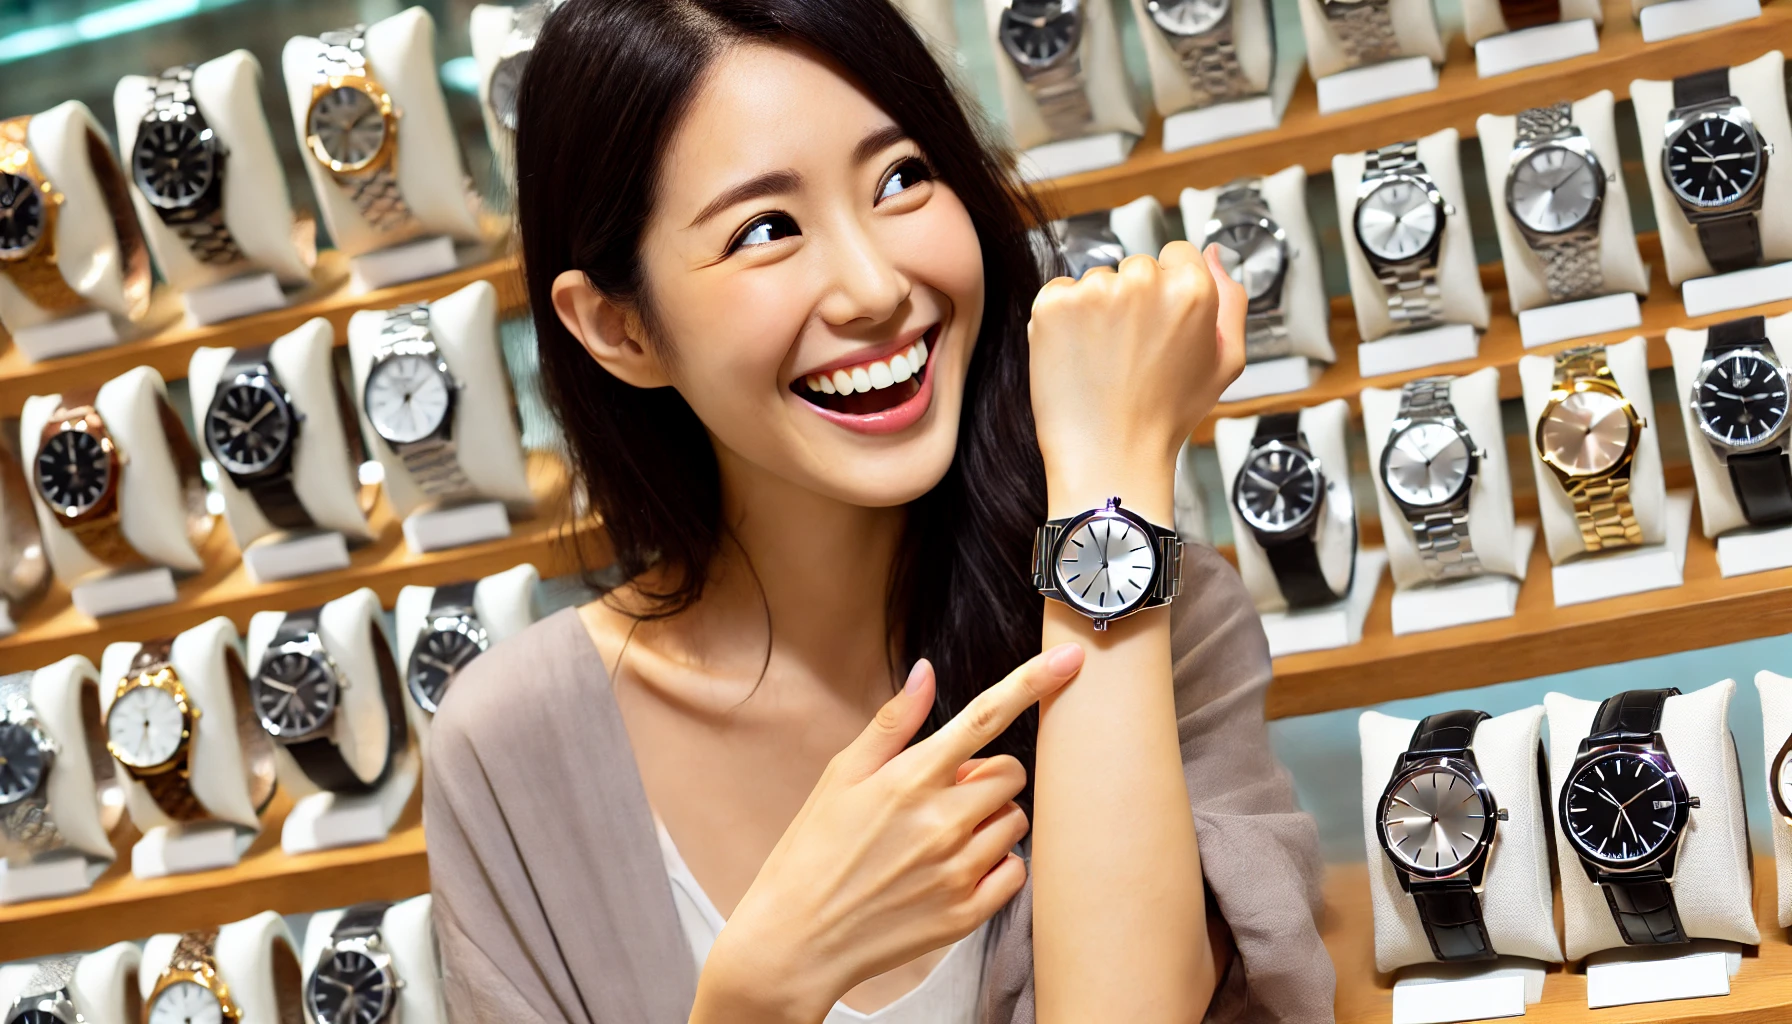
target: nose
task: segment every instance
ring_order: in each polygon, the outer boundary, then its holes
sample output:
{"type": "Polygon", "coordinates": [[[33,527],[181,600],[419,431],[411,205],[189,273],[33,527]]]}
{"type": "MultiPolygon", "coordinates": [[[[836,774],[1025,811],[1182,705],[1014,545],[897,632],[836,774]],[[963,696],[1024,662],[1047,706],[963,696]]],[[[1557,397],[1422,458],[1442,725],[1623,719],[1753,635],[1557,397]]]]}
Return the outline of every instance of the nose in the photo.
{"type": "Polygon", "coordinates": [[[888,255],[875,235],[862,223],[850,218],[835,236],[835,244],[830,246],[826,261],[829,280],[826,294],[818,308],[820,316],[830,325],[845,326],[861,320],[875,324],[890,320],[908,299],[912,288],[911,280],[888,255]]]}

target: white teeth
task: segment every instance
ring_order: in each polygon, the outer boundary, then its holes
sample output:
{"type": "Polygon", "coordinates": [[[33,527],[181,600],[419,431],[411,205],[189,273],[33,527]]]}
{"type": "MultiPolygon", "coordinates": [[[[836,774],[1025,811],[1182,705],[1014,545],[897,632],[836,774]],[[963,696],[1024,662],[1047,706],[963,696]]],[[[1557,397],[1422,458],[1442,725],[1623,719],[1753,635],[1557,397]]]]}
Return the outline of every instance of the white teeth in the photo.
{"type": "Polygon", "coordinates": [[[855,367],[850,372],[850,380],[855,391],[862,392],[867,392],[873,389],[868,371],[863,367],[855,367]]]}
{"type": "Polygon", "coordinates": [[[822,389],[817,376],[811,375],[806,378],[806,385],[810,391],[820,392],[822,389]]]}
{"type": "Polygon", "coordinates": [[[855,390],[855,383],[852,377],[844,370],[836,370],[831,377],[838,394],[843,395],[852,395],[855,390]]]}
{"type": "Polygon", "coordinates": [[[882,361],[871,364],[868,368],[868,374],[870,382],[875,389],[882,389],[890,387],[894,382],[893,372],[891,367],[882,361]]]}
{"type": "Polygon", "coordinates": [[[908,361],[902,353],[890,358],[889,365],[890,376],[893,383],[899,383],[907,380],[912,376],[913,371],[908,361]]]}
{"type": "Polygon", "coordinates": [[[837,389],[833,383],[831,377],[825,376],[819,376],[819,390],[826,394],[837,394],[837,389]]]}
{"type": "Polygon", "coordinates": [[[908,348],[886,359],[828,373],[810,375],[804,380],[808,389],[826,394],[849,395],[884,389],[908,380],[919,374],[929,358],[928,346],[924,340],[919,340],[908,348]]]}
{"type": "Polygon", "coordinates": [[[928,348],[924,339],[917,341],[914,347],[917,352],[916,363],[917,367],[924,366],[928,358],[928,348]]]}

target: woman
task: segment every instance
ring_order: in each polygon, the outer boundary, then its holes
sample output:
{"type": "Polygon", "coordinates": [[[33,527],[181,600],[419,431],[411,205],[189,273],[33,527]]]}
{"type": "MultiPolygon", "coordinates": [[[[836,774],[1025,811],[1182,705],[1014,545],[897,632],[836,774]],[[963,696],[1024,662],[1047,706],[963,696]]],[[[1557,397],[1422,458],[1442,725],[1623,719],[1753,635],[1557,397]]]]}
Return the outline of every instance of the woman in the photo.
{"type": "Polygon", "coordinates": [[[924,46],[885,0],[570,0],[550,16],[525,72],[517,144],[519,221],[544,375],[584,497],[602,514],[624,584],[593,604],[549,618],[478,659],[456,682],[432,729],[425,816],[449,1010],[456,1020],[779,1022],[1329,1020],[1332,975],[1316,933],[1317,841],[1266,746],[1261,704],[1269,670],[1265,640],[1235,574],[1211,550],[1188,548],[1175,608],[1140,611],[1099,632],[1064,603],[1043,601],[1030,576],[1034,529],[1114,497],[1152,523],[1169,524],[1176,449],[1242,365],[1242,294],[1187,242],[1083,280],[1040,283],[1026,228],[1041,215],[972,128],[924,46]]]}

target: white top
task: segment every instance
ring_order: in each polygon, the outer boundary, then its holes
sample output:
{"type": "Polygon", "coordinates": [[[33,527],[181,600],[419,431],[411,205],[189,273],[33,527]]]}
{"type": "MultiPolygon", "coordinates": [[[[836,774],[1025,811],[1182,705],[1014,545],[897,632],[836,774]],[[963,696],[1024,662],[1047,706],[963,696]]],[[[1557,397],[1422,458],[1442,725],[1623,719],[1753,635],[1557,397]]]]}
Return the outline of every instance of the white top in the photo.
{"type": "MultiPolygon", "coordinates": [[[[863,1013],[836,1002],[823,1024],[977,1024],[984,954],[989,925],[987,921],[974,932],[954,945],[919,985],[895,1001],[872,1013],[863,1013]]],[[[710,950],[726,921],[695,879],[663,825],[656,819],[656,829],[681,926],[691,947],[696,966],[700,972],[710,950]]]]}

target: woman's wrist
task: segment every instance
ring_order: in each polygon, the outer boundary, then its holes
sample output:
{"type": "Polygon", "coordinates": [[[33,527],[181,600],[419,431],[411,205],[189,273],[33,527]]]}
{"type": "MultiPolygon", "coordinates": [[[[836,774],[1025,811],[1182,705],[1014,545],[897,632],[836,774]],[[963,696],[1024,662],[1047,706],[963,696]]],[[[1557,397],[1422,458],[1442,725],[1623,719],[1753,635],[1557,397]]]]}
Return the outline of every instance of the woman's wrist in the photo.
{"type": "Polygon", "coordinates": [[[1174,461],[1160,467],[1143,460],[1137,462],[1088,460],[1075,465],[1047,465],[1048,518],[1055,519],[1071,516],[1102,506],[1112,497],[1120,497],[1122,506],[1153,523],[1167,527],[1172,525],[1174,510],[1174,461]]]}

